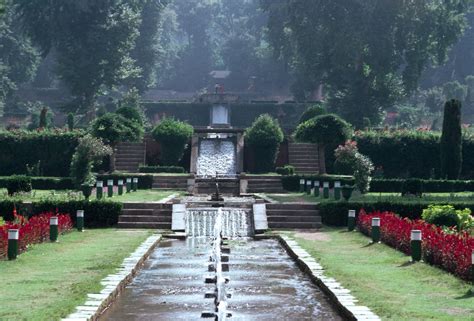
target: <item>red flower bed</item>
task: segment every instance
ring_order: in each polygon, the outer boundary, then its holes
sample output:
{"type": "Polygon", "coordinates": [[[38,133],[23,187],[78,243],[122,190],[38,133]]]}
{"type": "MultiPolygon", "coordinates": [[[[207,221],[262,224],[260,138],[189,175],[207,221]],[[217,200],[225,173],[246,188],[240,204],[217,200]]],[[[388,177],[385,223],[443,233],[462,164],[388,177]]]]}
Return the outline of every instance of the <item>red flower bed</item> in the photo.
{"type": "Polygon", "coordinates": [[[411,230],[422,230],[422,246],[423,258],[426,262],[440,267],[466,280],[470,280],[471,258],[471,254],[474,249],[474,237],[470,236],[467,232],[459,233],[446,233],[439,227],[420,220],[413,221],[406,218],[400,218],[396,214],[389,212],[376,212],[368,214],[362,209],[358,217],[358,227],[361,232],[367,235],[371,234],[371,224],[372,218],[377,217],[381,218],[381,241],[409,255],[410,253],[410,238],[411,230]]]}
{"type": "Polygon", "coordinates": [[[63,233],[72,229],[73,224],[69,214],[55,214],[51,212],[34,216],[28,220],[23,217],[15,214],[15,219],[11,222],[7,222],[2,226],[0,226],[0,258],[6,257],[8,246],[8,229],[19,229],[19,253],[26,251],[26,250],[29,245],[43,242],[49,238],[49,221],[52,216],[58,216],[58,225],[59,233],[63,233]]]}

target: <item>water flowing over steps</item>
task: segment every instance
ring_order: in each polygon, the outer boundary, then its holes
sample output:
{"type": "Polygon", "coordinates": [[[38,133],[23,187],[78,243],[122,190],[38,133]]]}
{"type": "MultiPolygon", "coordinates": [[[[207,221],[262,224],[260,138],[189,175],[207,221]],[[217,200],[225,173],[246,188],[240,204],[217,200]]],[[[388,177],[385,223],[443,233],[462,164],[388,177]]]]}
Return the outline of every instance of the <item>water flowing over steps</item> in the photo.
{"type": "Polygon", "coordinates": [[[266,203],[267,213],[267,217],[269,228],[300,229],[313,229],[322,227],[321,219],[317,205],[301,203],[266,203]]]}
{"type": "Polygon", "coordinates": [[[172,211],[172,204],[158,203],[124,203],[124,207],[119,218],[118,227],[121,228],[139,228],[162,229],[171,229],[172,211]]]}
{"type": "Polygon", "coordinates": [[[301,143],[290,143],[288,147],[289,153],[289,164],[295,167],[296,174],[312,174],[319,173],[319,159],[318,146],[317,144],[301,143]]]}
{"type": "Polygon", "coordinates": [[[139,167],[141,164],[145,164],[146,152],[146,144],[143,142],[136,142],[138,143],[130,142],[122,142],[117,145],[115,152],[115,170],[125,172],[138,172],[139,167]]]}

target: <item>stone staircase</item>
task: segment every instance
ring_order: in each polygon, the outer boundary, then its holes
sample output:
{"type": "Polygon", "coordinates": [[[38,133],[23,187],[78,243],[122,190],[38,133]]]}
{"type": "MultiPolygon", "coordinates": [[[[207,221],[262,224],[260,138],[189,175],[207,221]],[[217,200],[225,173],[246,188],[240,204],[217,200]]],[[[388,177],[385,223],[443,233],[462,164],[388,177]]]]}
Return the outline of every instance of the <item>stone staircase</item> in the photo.
{"type": "Polygon", "coordinates": [[[172,204],[158,203],[124,203],[124,207],[122,213],[119,217],[118,228],[138,228],[161,229],[171,229],[172,211],[172,204]]]}
{"type": "Polygon", "coordinates": [[[168,176],[164,175],[162,176],[155,176],[154,175],[152,188],[154,189],[171,190],[181,190],[186,191],[187,189],[188,178],[190,178],[190,176],[182,175],[178,175],[168,176]]]}
{"type": "Polygon", "coordinates": [[[117,145],[115,153],[115,170],[123,172],[138,172],[140,164],[145,164],[146,154],[146,144],[143,142],[122,142],[117,145]]]}
{"type": "Polygon", "coordinates": [[[266,203],[267,213],[267,217],[269,228],[278,229],[316,229],[322,227],[321,219],[317,205],[313,204],[297,203],[266,203]]]}
{"type": "Polygon", "coordinates": [[[318,148],[317,144],[301,143],[290,143],[288,147],[289,155],[289,164],[295,167],[296,174],[314,174],[319,173],[319,157],[318,148]]]}
{"type": "MultiPolygon", "coordinates": [[[[240,182],[238,178],[218,178],[219,187],[219,191],[221,194],[237,196],[240,194],[240,182]]],[[[195,182],[194,193],[197,194],[214,194],[216,190],[215,179],[213,178],[208,179],[206,178],[196,178],[195,182]]]]}
{"type": "Polygon", "coordinates": [[[247,193],[283,193],[284,191],[281,180],[281,176],[247,176],[244,178],[248,180],[247,193]]]}

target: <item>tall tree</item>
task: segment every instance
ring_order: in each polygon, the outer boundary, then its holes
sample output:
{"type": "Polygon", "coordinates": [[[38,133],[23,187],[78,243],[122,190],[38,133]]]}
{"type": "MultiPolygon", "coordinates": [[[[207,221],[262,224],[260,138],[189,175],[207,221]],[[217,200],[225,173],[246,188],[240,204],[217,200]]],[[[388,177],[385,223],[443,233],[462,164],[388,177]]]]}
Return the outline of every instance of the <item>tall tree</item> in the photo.
{"type": "Polygon", "coordinates": [[[284,56],[293,69],[297,80],[294,91],[300,99],[306,99],[323,83],[328,91],[329,107],[360,128],[366,116],[374,123],[381,121],[381,112],[402,97],[416,89],[422,72],[430,62],[443,63],[451,46],[456,42],[462,34],[469,0],[431,0],[425,1],[403,0],[372,0],[368,1],[350,0],[317,1],[311,0],[289,1],[283,0],[262,0],[263,7],[270,15],[268,27],[270,30],[271,42],[278,55],[284,56]]]}
{"type": "Polygon", "coordinates": [[[461,116],[461,102],[458,100],[451,100],[445,103],[443,126],[440,144],[441,148],[441,178],[446,179],[454,180],[458,179],[461,172],[462,164],[462,139],[461,116]]]}
{"type": "Polygon", "coordinates": [[[130,56],[130,52],[134,47],[140,26],[141,0],[107,0],[103,1],[89,0],[15,0],[21,12],[25,29],[35,42],[40,45],[45,54],[54,47],[56,53],[57,61],[57,71],[59,78],[63,80],[75,97],[75,103],[77,110],[87,114],[89,120],[95,117],[95,100],[102,89],[118,85],[125,79],[139,72],[130,56]]]}

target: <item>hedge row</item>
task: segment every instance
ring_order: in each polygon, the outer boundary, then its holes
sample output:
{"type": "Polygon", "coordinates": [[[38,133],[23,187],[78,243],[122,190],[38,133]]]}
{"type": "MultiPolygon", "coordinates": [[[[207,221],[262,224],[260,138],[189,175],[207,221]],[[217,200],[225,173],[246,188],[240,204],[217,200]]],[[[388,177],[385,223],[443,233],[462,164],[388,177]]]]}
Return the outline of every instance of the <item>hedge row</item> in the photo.
{"type": "MultiPolygon", "coordinates": [[[[401,131],[358,131],[355,136],[360,152],[368,156],[373,162],[376,168],[383,168],[383,176],[389,178],[402,178],[409,177],[426,178],[439,177],[440,163],[440,132],[399,130],[401,131]]],[[[463,157],[462,178],[474,178],[474,140],[466,137],[463,140],[463,157]]]]}
{"type": "Polygon", "coordinates": [[[284,176],[280,179],[282,179],[282,185],[285,190],[290,191],[299,191],[300,187],[300,179],[306,179],[308,180],[319,181],[321,185],[324,182],[329,182],[331,189],[334,185],[334,182],[339,181],[343,185],[354,185],[354,178],[350,176],[336,175],[317,175],[307,176],[295,175],[293,176],[284,176]]]}
{"type": "Polygon", "coordinates": [[[121,213],[123,205],[120,203],[102,200],[84,201],[86,200],[45,200],[34,202],[31,204],[25,204],[21,201],[5,200],[0,201],[0,216],[8,221],[13,219],[13,210],[16,206],[18,213],[31,217],[46,212],[52,211],[62,213],[70,213],[75,224],[77,210],[85,210],[85,226],[89,228],[109,227],[114,226],[118,223],[118,219],[121,213]]]}
{"type": "Polygon", "coordinates": [[[124,184],[127,178],[138,178],[138,188],[141,189],[151,189],[153,185],[153,175],[135,174],[119,174],[115,173],[113,174],[107,174],[97,175],[97,180],[101,180],[104,181],[104,186],[106,186],[107,179],[108,180],[114,180],[114,185],[118,185],[118,180],[124,180],[124,184]]]}
{"type": "MultiPolygon", "coordinates": [[[[474,180],[420,180],[422,192],[426,193],[449,192],[457,192],[474,191],[474,180]]],[[[377,192],[400,193],[402,192],[403,185],[405,181],[404,179],[373,179],[371,183],[370,192],[377,192]]]]}
{"type": "MultiPolygon", "coordinates": [[[[402,201],[374,201],[370,202],[356,201],[351,201],[347,202],[323,202],[319,204],[319,209],[323,224],[338,226],[347,226],[347,220],[348,210],[356,210],[356,214],[362,209],[366,210],[367,212],[384,211],[394,212],[402,217],[406,217],[412,219],[420,219],[423,209],[437,202],[429,201],[420,201],[416,202],[402,201]]],[[[474,214],[474,202],[455,202],[448,202],[457,209],[469,208],[474,214]]],[[[441,202],[438,204],[446,204],[446,202],[441,202]]]]}
{"type": "Polygon", "coordinates": [[[185,173],[185,169],[183,167],[177,166],[140,166],[139,168],[139,172],[142,173],[185,173]]]}
{"type": "Polygon", "coordinates": [[[27,164],[30,168],[38,165],[40,174],[47,176],[60,176],[65,177],[69,176],[69,170],[72,156],[78,143],[78,138],[84,133],[81,131],[46,130],[44,131],[0,131],[0,174],[4,176],[15,174],[27,174],[27,164]]]}
{"type": "MultiPolygon", "coordinates": [[[[73,189],[74,185],[72,179],[68,177],[63,178],[55,177],[31,177],[32,188],[38,190],[64,190],[73,189]]],[[[6,176],[2,176],[0,179],[0,188],[6,188],[10,177],[6,176]]]]}

